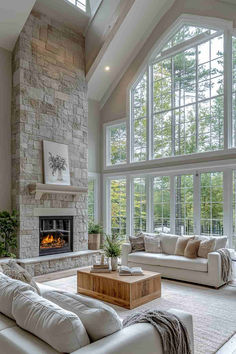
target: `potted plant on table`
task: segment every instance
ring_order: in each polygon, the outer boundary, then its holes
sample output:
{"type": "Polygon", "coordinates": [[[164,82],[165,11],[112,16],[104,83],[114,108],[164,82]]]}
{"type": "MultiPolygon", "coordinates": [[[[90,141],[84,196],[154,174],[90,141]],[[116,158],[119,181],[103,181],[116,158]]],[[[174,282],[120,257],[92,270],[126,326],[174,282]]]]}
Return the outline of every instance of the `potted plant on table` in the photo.
{"type": "Polygon", "coordinates": [[[103,229],[101,225],[90,222],[88,226],[88,249],[91,250],[99,250],[101,246],[101,234],[103,231],[103,229]]]}
{"type": "Polygon", "coordinates": [[[117,270],[118,264],[118,257],[121,256],[121,241],[119,237],[120,236],[115,234],[113,235],[105,235],[105,240],[103,248],[104,249],[105,255],[111,259],[111,267],[113,271],[117,270]]]}
{"type": "Polygon", "coordinates": [[[11,215],[8,211],[1,211],[0,214],[0,257],[11,257],[15,258],[15,253],[17,245],[17,235],[18,219],[18,215],[17,213],[14,209],[11,215]]]}

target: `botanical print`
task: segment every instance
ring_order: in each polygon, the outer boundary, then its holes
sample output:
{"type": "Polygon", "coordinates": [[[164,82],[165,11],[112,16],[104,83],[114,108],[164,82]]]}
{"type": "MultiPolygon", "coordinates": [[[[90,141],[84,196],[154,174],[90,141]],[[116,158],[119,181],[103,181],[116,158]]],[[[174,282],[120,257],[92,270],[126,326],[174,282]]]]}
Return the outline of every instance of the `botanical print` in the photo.
{"type": "Polygon", "coordinates": [[[53,184],[70,185],[69,161],[68,160],[68,146],[64,144],[54,143],[55,142],[43,141],[44,151],[44,159],[45,181],[46,184],[53,184]]]}

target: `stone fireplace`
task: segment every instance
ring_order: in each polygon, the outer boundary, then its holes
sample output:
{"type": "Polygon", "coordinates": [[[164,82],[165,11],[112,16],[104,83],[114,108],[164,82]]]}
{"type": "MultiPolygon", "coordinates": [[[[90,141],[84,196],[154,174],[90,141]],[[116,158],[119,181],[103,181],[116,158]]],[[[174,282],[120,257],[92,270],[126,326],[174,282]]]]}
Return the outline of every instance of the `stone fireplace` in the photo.
{"type": "Polygon", "coordinates": [[[39,217],[39,256],[69,252],[73,251],[73,216],[51,216],[47,217],[39,217]]]}
{"type": "MultiPolygon", "coordinates": [[[[51,253],[63,252],[60,256],[62,260],[68,252],[73,252],[73,257],[80,251],[84,256],[83,264],[89,261],[88,257],[87,222],[87,188],[88,184],[87,167],[87,151],[88,147],[87,134],[87,90],[84,65],[84,37],[63,25],[54,21],[40,13],[32,12],[29,17],[18,39],[13,54],[12,137],[12,193],[13,207],[18,210],[20,222],[18,234],[18,257],[21,261],[38,258],[47,260],[51,253]],[[70,192],[50,191],[39,196],[31,192],[29,186],[33,184],[44,185],[43,156],[43,140],[60,143],[68,145],[71,187],[80,189],[75,196],[70,192]],[[71,240],[66,237],[69,231],[71,240]],[[48,237],[47,231],[51,231],[48,237]],[[39,229],[41,233],[39,238],[39,229]]],[[[60,269],[76,266],[82,263],[68,260],[60,265],[60,269]]],[[[42,274],[49,270],[40,265],[35,272],[31,269],[31,273],[42,274]]],[[[46,264],[53,271],[58,270],[58,262],[46,264]]]]}

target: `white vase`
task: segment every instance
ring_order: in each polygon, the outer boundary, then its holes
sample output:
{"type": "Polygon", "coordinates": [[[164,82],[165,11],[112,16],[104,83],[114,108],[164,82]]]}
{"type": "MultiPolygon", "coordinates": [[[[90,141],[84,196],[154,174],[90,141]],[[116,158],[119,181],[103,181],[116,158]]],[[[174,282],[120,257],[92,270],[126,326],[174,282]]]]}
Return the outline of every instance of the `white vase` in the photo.
{"type": "Polygon", "coordinates": [[[118,266],[118,257],[111,257],[111,267],[112,271],[113,271],[117,270],[118,266]]]}

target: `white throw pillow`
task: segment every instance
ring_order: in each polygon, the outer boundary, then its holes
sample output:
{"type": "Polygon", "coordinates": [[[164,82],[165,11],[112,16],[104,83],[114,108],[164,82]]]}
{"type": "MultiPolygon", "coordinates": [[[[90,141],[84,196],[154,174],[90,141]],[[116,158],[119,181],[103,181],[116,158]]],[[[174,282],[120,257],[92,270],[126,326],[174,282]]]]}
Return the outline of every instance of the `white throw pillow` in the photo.
{"type": "Polygon", "coordinates": [[[182,236],[179,236],[171,234],[166,234],[162,233],[160,234],[161,238],[161,245],[163,253],[170,254],[170,255],[174,255],[175,254],[175,250],[178,238],[182,236]]]}
{"type": "Polygon", "coordinates": [[[149,236],[145,236],[144,239],[145,248],[145,252],[154,253],[162,253],[161,241],[161,237],[159,236],[155,236],[153,237],[149,236]]]}
{"type": "Polygon", "coordinates": [[[30,290],[32,291],[36,291],[33,287],[25,283],[18,280],[12,279],[2,273],[0,273],[0,312],[14,320],[14,317],[12,313],[12,303],[14,295],[17,290],[22,291],[30,290]]]}
{"type": "Polygon", "coordinates": [[[222,248],[225,248],[227,243],[227,236],[217,236],[219,237],[214,237],[215,239],[215,249],[214,249],[215,251],[222,248]]]}
{"type": "Polygon", "coordinates": [[[16,292],[16,293],[13,299],[12,310],[13,315],[18,325],[22,328],[30,332],[44,341],[56,350],[65,353],[70,353],[90,343],[87,333],[80,319],[73,313],[65,310],[48,300],[31,291],[27,291],[23,292],[16,292]]]}
{"type": "Polygon", "coordinates": [[[61,291],[46,291],[43,296],[66,310],[70,311],[74,313],[79,317],[83,324],[92,342],[109,335],[122,329],[122,322],[113,308],[99,301],[76,294],[69,293],[61,291]]]}

